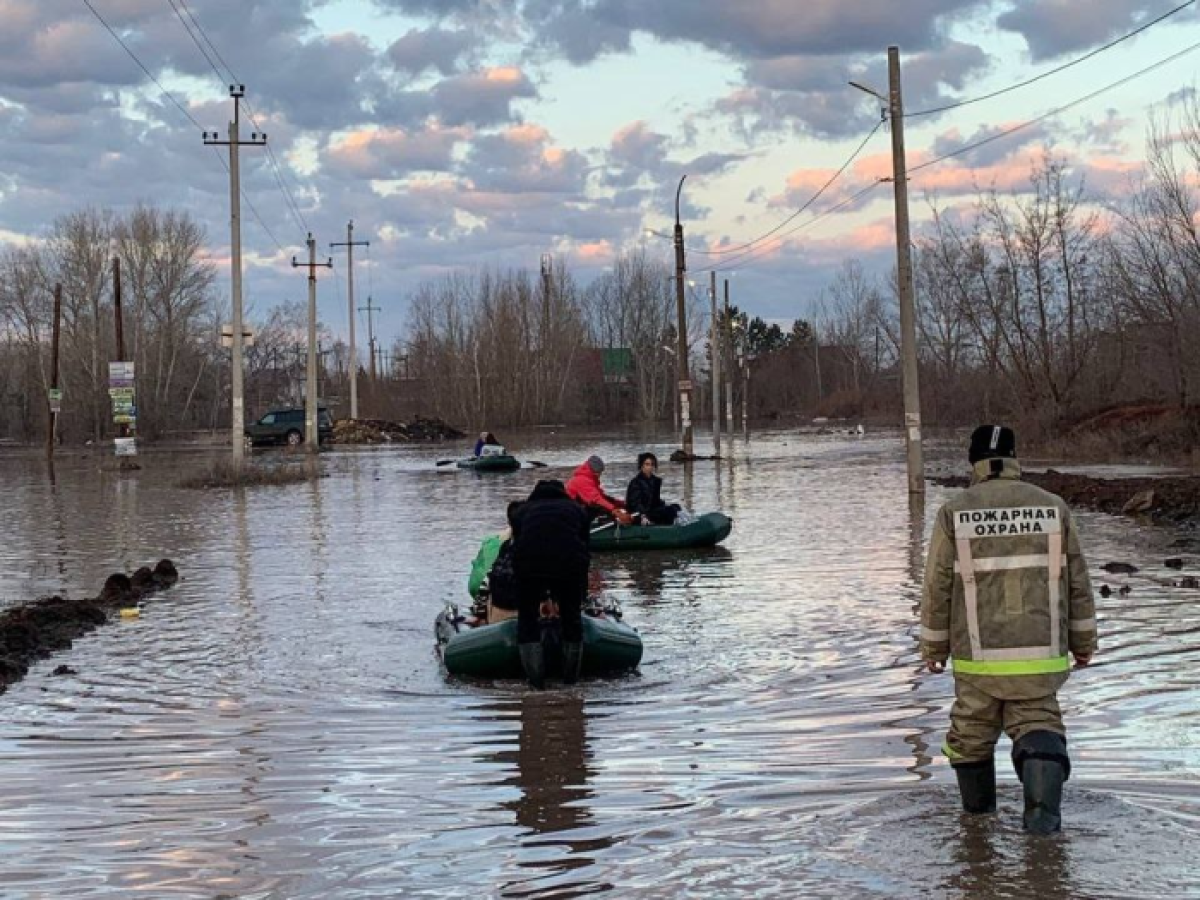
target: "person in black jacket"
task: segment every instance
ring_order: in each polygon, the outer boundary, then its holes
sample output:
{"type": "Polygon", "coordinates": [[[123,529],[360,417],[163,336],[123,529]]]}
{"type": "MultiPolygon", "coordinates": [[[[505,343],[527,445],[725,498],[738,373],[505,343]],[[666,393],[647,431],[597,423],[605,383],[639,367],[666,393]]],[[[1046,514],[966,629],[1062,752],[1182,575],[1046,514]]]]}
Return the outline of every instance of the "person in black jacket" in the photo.
{"type": "Polygon", "coordinates": [[[590,517],[585,508],[568,496],[562,482],[555,480],[538,481],[528,499],[513,516],[513,561],[518,593],[518,639],[521,661],[530,684],[536,688],[544,687],[545,663],[539,618],[541,604],[548,594],[558,605],[563,637],[563,681],[569,684],[577,680],[582,658],[582,606],[586,599],[590,561],[589,539],[590,517]]]}
{"type": "Polygon", "coordinates": [[[657,458],[653,453],[645,452],[638,455],[639,472],[629,483],[626,494],[626,508],[630,514],[639,514],[651,524],[664,525],[674,524],[681,508],[676,504],[667,504],[661,499],[662,480],[656,473],[658,462],[657,458]]]}

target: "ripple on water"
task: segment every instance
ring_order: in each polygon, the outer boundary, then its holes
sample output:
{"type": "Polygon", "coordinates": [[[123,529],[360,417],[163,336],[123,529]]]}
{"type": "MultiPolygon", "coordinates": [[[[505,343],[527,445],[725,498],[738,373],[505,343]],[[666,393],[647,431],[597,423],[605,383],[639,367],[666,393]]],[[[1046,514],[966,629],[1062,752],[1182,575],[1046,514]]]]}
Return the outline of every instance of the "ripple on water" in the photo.
{"type": "Polygon", "coordinates": [[[1019,832],[1019,788],[1001,760],[1001,815],[978,822],[960,820],[952,776],[938,756],[953,682],[920,675],[914,637],[924,539],[945,489],[910,510],[898,439],[776,434],[733,446],[720,466],[664,467],[668,494],[699,510],[719,507],[734,515],[735,530],[723,547],[690,553],[596,556],[595,588],[620,601],[647,645],[640,674],[539,694],[519,686],[446,679],[432,650],[432,619],[446,599],[460,599],[479,538],[502,525],[504,503],[548,474],[561,477],[594,449],[608,460],[611,487],[633,474],[634,441],[514,445],[553,468],[490,478],[433,469],[446,448],[333,453],[325,481],[235,494],[176,492],[177,467],[148,466],[134,479],[97,476],[90,464],[63,463],[52,490],[35,466],[7,460],[2,475],[15,535],[0,548],[0,574],[14,597],[44,592],[90,593],[110,570],[175,557],[185,579],[135,620],[100,629],[36,669],[0,701],[0,892],[3,896],[273,898],[672,896],[898,896],[999,897],[1040,896],[1183,896],[1197,884],[1200,615],[1191,593],[1171,586],[1160,564],[1173,535],[1090,513],[1079,516],[1096,578],[1132,591],[1100,600],[1104,647],[1094,667],[1076,675],[1063,693],[1075,763],[1062,839],[1032,842],[1019,832]],[[1095,566],[1113,558],[1141,566],[1139,576],[1108,576],[1095,566]],[[79,674],[49,678],[60,661],[79,674]]]}

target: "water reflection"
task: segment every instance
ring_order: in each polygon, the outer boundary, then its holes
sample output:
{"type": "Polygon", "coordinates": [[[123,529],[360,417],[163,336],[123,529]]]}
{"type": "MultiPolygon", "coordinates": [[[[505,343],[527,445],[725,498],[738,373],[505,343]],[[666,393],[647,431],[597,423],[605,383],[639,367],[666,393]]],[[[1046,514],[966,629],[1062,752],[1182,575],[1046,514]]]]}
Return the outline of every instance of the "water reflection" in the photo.
{"type": "Polygon", "coordinates": [[[980,817],[962,815],[952,849],[952,866],[940,893],[951,896],[973,898],[1018,898],[1035,896],[1042,900],[1066,900],[1083,895],[1073,877],[1069,837],[1065,834],[1046,837],[1029,836],[1014,830],[993,816],[980,817]]]}
{"type": "Polygon", "coordinates": [[[719,546],[690,551],[683,554],[659,552],[630,553],[623,555],[613,568],[620,571],[642,599],[651,604],[661,601],[664,588],[668,583],[680,584],[680,574],[689,569],[699,569],[711,575],[714,568],[729,564],[734,556],[727,547],[719,546]]]}
{"type": "Polygon", "coordinates": [[[594,777],[593,754],[587,738],[587,718],[583,696],[575,691],[526,692],[517,701],[520,729],[516,749],[498,751],[495,760],[515,767],[515,773],[503,783],[518,788],[518,796],[501,804],[520,828],[521,868],[533,871],[532,877],[513,878],[504,885],[502,897],[558,897],[579,896],[612,886],[596,883],[582,871],[595,864],[595,854],[614,844],[610,835],[591,836],[577,833],[593,823],[594,816],[589,804],[594,794],[589,784],[594,777]]]}

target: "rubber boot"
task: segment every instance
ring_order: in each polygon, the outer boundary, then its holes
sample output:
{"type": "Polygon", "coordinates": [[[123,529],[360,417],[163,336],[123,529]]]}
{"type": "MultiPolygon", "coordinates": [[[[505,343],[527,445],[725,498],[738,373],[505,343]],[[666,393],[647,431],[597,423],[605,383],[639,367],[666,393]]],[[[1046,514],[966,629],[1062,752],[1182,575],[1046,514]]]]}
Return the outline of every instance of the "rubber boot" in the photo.
{"type": "Polygon", "coordinates": [[[578,680],[581,668],[583,649],[582,643],[563,642],[562,646],[563,664],[562,676],[564,684],[575,684],[578,680]]]}
{"type": "Polygon", "coordinates": [[[545,655],[543,646],[540,642],[534,643],[518,644],[521,663],[528,682],[534,688],[540,690],[544,688],[545,682],[545,655]]]}
{"type": "Polygon", "coordinates": [[[983,761],[957,764],[953,767],[956,774],[964,811],[971,814],[981,814],[996,812],[996,787],[994,758],[983,761]]]}
{"type": "Polygon", "coordinates": [[[1026,831],[1035,834],[1050,834],[1061,830],[1061,800],[1064,782],[1069,778],[1070,767],[1065,738],[1053,732],[1038,731],[1029,733],[1015,743],[1013,752],[1014,766],[1023,785],[1025,804],[1023,822],[1026,831]]]}

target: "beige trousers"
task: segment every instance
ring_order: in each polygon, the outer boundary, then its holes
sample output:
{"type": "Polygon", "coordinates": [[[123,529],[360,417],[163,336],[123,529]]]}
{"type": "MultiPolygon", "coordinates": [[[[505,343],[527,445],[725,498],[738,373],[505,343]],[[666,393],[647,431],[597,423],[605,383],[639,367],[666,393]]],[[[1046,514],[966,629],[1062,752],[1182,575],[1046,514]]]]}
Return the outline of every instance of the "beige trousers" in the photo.
{"type": "Polygon", "coordinates": [[[1002,730],[1015,742],[1032,731],[1048,731],[1066,736],[1060,708],[1055,694],[1032,699],[1004,700],[996,698],[960,679],[955,679],[956,698],[950,713],[951,723],[943,750],[952,764],[984,761],[993,757],[996,742],[1002,730]]]}

